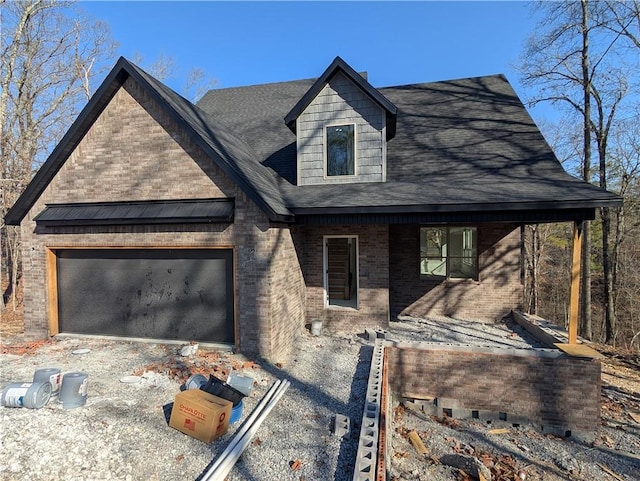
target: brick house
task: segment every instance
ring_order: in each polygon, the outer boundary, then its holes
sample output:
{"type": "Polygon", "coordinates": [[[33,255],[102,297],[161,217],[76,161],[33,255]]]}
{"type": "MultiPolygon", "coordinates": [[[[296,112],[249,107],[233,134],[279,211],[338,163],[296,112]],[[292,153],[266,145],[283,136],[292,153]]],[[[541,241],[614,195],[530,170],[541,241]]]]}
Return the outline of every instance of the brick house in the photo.
{"type": "Polygon", "coordinates": [[[319,78],[209,91],[195,106],[122,57],[7,215],[7,224],[21,225],[26,332],[39,336],[66,333],[234,344],[242,352],[275,360],[286,358],[295,335],[312,319],[320,319],[331,330],[350,330],[385,325],[397,315],[447,315],[492,322],[522,304],[521,263],[521,227],[528,223],[593,220],[596,208],[619,204],[619,197],[567,175],[503,75],[377,89],[338,56],[319,78]]]}

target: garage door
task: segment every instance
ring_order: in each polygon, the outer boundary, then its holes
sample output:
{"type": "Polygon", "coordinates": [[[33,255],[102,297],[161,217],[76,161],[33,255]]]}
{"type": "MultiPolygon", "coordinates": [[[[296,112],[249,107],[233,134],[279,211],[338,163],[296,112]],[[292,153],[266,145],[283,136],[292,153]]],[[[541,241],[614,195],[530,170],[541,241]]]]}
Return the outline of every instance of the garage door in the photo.
{"type": "Polygon", "coordinates": [[[116,249],[73,250],[57,250],[58,322],[59,332],[177,340],[228,343],[234,343],[233,261],[232,250],[116,249]]]}

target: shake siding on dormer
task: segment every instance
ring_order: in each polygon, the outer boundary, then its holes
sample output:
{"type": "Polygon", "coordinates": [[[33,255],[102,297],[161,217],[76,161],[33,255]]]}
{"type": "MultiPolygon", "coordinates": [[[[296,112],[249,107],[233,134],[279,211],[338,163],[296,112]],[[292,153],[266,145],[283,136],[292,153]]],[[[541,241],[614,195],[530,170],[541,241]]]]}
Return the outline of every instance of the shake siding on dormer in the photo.
{"type": "Polygon", "coordinates": [[[386,154],[385,111],[339,71],[325,86],[318,95],[299,116],[296,121],[297,143],[298,185],[373,182],[384,182],[386,178],[386,154]],[[356,145],[355,176],[336,176],[326,177],[325,172],[325,125],[355,124],[355,139],[356,145]]]}

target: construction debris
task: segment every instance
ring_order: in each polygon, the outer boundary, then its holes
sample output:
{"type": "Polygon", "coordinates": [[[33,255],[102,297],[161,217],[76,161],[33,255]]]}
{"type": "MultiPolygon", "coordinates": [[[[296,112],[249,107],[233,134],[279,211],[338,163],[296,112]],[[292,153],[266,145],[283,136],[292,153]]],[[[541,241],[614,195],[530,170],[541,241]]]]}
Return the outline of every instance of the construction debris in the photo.
{"type": "Polygon", "coordinates": [[[428,454],[428,450],[425,446],[418,433],[414,430],[408,434],[408,437],[415,449],[419,454],[428,454]]]}
{"type": "Polygon", "coordinates": [[[334,418],[333,435],[340,437],[348,436],[350,433],[350,418],[346,416],[340,414],[336,414],[334,418]]]}
{"type": "Polygon", "coordinates": [[[509,429],[505,428],[497,428],[493,429],[488,430],[488,434],[498,435],[499,434],[504,434],[509,433],[509,429]]]}
{"type": "Polygon", "coordinates": [[[491,471],[481,462],[476,458],[472,456],[468,456],[457,454],[448,454],[440,457],[440,463],[451,466],[463,471],[472,477],[472,479],[481,480],[481,476],[487,481],[492,481],[492,476],[491,471]]]}
{"type": "Polygon", "coordinates": [[[598,466],[604,471],[608,474],[612,476],[616,479],[620,481],[624,481],[624,479],[615,473],[606,466],[604,464],[598,463],[598,466]]]}

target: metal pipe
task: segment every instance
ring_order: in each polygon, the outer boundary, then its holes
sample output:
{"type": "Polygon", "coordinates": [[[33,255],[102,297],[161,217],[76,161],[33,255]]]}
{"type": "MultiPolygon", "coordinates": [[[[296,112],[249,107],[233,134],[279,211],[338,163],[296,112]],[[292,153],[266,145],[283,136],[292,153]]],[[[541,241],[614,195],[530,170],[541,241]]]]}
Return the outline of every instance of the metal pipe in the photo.
{"type": "Polygon", "coordinates": [[[211,481],[224,481],[225,478],[231,470],[261,424],[269,413],[277,403],[287,389],[290,385],[290,381],[286,380],[279,386],[278,390],[271,400],[260,414],[260,415],[251,426],[251,427],[243,436],[241,440],[237,443],[229,456],[227,456],[216,471],[215,475],[211,479],[211,481]]]}
{"type": "Polygon", "coordinates": [[[251,425],[276,393],[282,383],[282,380],[276,380],[262,398],[254,409],[251,414],[243,424],[229,444],[225,449],[215,460],[200,479],[200,481],[206,481],[210,480],[213,473],[227,456],[228,456],[247,430],[251,427],[251,425]]]}

